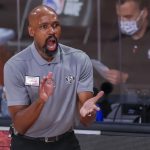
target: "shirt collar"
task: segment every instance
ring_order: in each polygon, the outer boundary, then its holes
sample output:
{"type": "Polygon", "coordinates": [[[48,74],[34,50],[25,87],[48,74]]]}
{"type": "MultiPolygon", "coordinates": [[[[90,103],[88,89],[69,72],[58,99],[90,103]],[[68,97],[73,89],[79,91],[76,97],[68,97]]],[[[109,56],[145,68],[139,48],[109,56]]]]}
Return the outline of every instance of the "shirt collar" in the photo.
{"type": "Polygon", "coordinates": [[[39,65],[46,65],[50,64],[59,63],[60,61],[60,57],[61,51],[60,53],[61,50],[59,44],[58,47],[58,51],[54,58],[51,62],[49,62],[42,57],[38,52],[35,46],[34,42],[31,44],[31,48],[34,59],[36,60],[39,65]]]}

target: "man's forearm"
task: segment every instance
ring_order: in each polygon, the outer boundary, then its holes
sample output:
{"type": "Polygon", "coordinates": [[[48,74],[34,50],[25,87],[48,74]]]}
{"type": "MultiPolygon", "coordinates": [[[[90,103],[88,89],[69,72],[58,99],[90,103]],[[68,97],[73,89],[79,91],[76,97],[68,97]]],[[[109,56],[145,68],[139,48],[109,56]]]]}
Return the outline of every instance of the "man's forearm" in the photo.
{"type": "MultiPolygon", "coordinates": [[[[17,110],[13,116],[12,118],[13,122],[15,128],[18,133],[23,134],[33,125],[38,118],[40,114],[42,109],[43,109],[44,104],[45,103],[39,100],[38,100],[36,101],[29,106],[25,108],[17,109],[17,110]]],[[[12,111],[11,109],[16,109],[14,105],[14,108],[10,108],[10,112],[11,111],[12,111]]]]}

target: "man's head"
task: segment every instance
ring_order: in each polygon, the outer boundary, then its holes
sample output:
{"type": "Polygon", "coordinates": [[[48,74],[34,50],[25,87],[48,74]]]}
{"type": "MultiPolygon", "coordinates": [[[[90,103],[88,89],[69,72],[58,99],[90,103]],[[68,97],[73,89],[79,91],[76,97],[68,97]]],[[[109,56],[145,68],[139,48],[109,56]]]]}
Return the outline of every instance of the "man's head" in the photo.
{"type": "Polygon", "coordinates": [[[116,7],[116,9],[119,21],[120,28],[122,32],[133,37],[133,38],[137,39],[141,38],[144,34],[146,30],[148,23],[148,8],[147,1],[145,0],[117,0],[116,7]]]}
{"type": "Polygon", "coordinates": [[[35,45],[38,51],[42,57],[48,60],[54,56],[57,51],[58,44],[57,41],[60,37],[61,33],[61,28],[60,24],[58,20],[58,17],[55,11],[51,8],[47,6],[41,5],[35,8],[30,12],[28,17],[29,25],[28,27],[29,35],[34,38],[35,45]]]}

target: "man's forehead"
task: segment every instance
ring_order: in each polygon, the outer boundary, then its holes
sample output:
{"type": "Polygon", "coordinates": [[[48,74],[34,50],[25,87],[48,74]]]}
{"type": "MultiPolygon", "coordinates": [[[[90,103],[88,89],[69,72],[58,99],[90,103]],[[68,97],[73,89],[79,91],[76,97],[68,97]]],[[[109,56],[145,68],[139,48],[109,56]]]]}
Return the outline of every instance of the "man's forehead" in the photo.
{"type": "Polygon", "coordinates": [[[127,15],[135,15],[135,14],[140,12],[140,8],[139,8],[138,4],[132,1],[128,1],[130,2],[127,2],[123,4],[119,5],[119,4],[116,6],[117,10],[117,14],[121,16],[124,15],[122,16],[127,15]]]}
{"type": "Polygon", "coordinates": [[[35,9],[37,10],[34,10],[30,13],[29,18],[29,22],[32,23],[35,21],[41,21],[45,20],[45,22],[47,18],[47,22],[49,20],[56,20],[57,22],[58,18],[58,17],[56,13],[51,10],[47,9],[48,10],[44,9],[46,10],[41,9],[43,10],[39,9],[35,9]]]}
{"type": "Polygon", "coordinates": [[[58,22],[58,19],[56,15],[50,15],[52,16],[46,15],[44,15],[38,18],[38,20],[39,24],[48,23],[58,22]]]}
{"type": "Polygon", "coordinates": [[[33,10],[30,14],[30,16],[38,17],[44,15],[53,15],[57,16],[57,15],[53,10],[43,7],[45,8],[38,8],[33,10]]]}

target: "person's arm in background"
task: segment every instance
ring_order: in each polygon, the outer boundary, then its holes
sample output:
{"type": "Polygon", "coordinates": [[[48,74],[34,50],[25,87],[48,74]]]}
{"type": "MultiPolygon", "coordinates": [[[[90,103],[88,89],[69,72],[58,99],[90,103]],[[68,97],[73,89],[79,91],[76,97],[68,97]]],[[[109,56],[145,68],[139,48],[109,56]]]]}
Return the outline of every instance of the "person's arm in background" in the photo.
{"type": "Polygon", "coordinates": [[[107,42],[104,44],[102,44],[102,56],[101,60],[104,65],[107,66],[104,68],[108,67],[109,68],[102,71],[104,71],[103,75],[104,73],[103,77],[108,81],[114,85],[120,84],[122,83],[126,83],[127,81],[130,77],[130,75],[126,72],[122,70],[121,71],[119,67],[120,61],[120,50],[118,50],[119,43],[118,42],[118,37],[116,40],[112,40],[107,43],[107,42]]]}
{"type": "Polygon", "coordinates": [[[100,92],[94,97],[93,98],[93,93],[91,92],[82,92],[78,94],[79,101],[79,105],[77,106],[79,106],[80,118],[80,122],[84,125],[86,126],[90,124],[94,121],[95,121],[96,117],[96,111],[98,111],[100,109],[97,105],[96,107],[96,102],[103,96],[104,92],[102,91],[100,92]]]}
{"type": "Polygon", "coordinates": [[[113,69],[109,69],[109,70],[105,72],[105,79],[107,80],[111,83],[115,85],[123,83],[127,83],[126,82],[129,76],[128,73],[122,72],[118,70],[113,69]]]}

